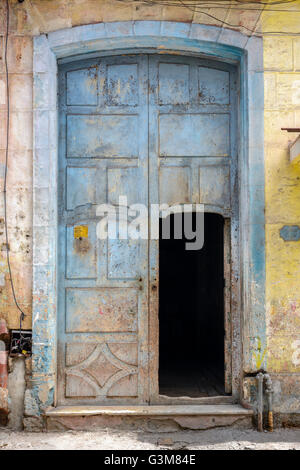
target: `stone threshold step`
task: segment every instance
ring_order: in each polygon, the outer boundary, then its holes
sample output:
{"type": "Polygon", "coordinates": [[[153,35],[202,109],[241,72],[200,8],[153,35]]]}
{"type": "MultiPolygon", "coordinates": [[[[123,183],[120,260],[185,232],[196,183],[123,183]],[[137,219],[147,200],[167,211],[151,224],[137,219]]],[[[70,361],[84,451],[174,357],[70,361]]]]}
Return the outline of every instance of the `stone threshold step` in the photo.
{"type": "Polygon", "coordinates": [[[199,416],[249,416],[253,415],[253,411],[242,407],[243,406],[237,404],[231,405],[219,405],[157,405],[117,406],[65,406],[51,407],[46,410],[45,415],[49,417],[94,416],[98,415],[113,416],[199,416]]]}

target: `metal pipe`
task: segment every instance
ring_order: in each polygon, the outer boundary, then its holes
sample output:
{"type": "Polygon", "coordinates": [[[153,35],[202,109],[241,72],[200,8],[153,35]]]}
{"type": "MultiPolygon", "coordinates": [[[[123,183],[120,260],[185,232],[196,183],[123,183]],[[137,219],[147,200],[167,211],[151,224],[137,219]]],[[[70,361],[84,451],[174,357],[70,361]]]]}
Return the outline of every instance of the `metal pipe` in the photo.
{"type": "Polygon", "coordinates": [[[258,382],[258,387],[257,406],[257,413],[258,411],[257,421],[258,431],[261,432],[263,431],[263,388],[264,374],[261,372],[259,372],[256,377],[258,382]]]}
{"type": "Polygon", "coordinates": [[[267,396],[268,406],[268,430],[273,433],[273,411],[272,407],[273,397],[273,386],[271,378],[269,374],[265,374],[264,376],[265,382],[265,392],[267,396]]]}

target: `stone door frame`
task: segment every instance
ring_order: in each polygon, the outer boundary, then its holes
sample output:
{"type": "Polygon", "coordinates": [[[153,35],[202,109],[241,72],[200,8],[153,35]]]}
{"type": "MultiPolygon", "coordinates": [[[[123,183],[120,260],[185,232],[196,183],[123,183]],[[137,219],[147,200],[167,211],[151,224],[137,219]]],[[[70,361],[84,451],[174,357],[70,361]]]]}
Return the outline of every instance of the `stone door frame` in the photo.
{"type": "Polygon", "coordinates": [[[262,352],[266,347],[265,292],[265,232],[264,209],[264,145],[263,122],[264,101],[263,96],[263,39],[255,36],[249,37],[238,32],[205,25],[158,21],[131,21],[127,22],[102,23],[72,28],[41,35],[34,38],[34,124],[33,191],[33,346],[32,395],[39,413],[56,402],[56,313],[57,297],[56,280],[57,258],[57,180],[58,144],[57,63],[104,55],[118,55],[126,53],[162,53],[204,57],[238,65],[240,90],[238,147],[239,151],[239,179],[236,183],[239,192],[240,204],[239,261],[240,269],[231,287],[235,294],[234,302],[237,315],[232,320],[232,342],[233,346],[232,365],[232,392],[235,399],[241,398],[242,373],[255,371],[255,353],[259,347],[262,352]]]}

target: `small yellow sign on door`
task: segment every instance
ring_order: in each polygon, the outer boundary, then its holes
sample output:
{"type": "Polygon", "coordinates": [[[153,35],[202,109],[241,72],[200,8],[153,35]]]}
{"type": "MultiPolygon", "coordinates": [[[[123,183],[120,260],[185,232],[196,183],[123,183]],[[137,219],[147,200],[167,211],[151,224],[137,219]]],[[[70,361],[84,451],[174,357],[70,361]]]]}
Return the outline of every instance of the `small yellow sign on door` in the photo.
{"type": "Polygon", "coordinates": [[[74,238],[76,239],[83,238],[87,238],[88,236],[88,226],[86,225],[80,225],[78,226],[74,226],[74,238]]]}

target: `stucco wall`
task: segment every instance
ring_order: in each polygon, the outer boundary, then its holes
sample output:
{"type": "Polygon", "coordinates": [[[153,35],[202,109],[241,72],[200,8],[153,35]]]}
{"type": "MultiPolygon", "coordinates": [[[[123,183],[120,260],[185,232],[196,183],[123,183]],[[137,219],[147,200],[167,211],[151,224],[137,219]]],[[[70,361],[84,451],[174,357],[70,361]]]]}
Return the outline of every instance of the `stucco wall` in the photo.
{"type": "MultiPolygon", "coordinates": [[[[261,358],[267,358],[267,368],[276,374],[277,406],[287,410],[297,407],[300,394],[300,369],[300,299],[299,276],[300,242],[287,242],[280,238],[279,231],[283,225],[300,224],[300,168],[289,163],[288,144],[293,135],[280,131],[281,127],[300,126],[300,1],[288,6],[294,13],[270,12],[265,5],[263,10],[211,9],[203,11],[218,18],[219,22],[200,12],[194,12],[187,8],[103,0],[26,0],[20,4],[15,0],[10,0],[10,20],[8,50],[8,59],[11,107],[10,143],[8,187],[8,224],[9,228],[11,261],[17,296],[22,307],[27,314],[23,328],[31,328],[32,268],[32,155],[33,139],[32,118],[33,114],[32,97],[32,37],[39,34],[85,24],[115,21],[138,20],[163,20],[200,23],[221,26],[223,22],[240,26],[229,29],[223,23],[222,39],[226,44],[226,34],[232,29],[251,35],[250,30],[262,31],[264,38],[264,81],[265,85],[264,106],[265,125],[266,241],[266,291],[268,330],[267,350],[259,349],[260,339],[257,338],[256,362],[258,367],[262,364],[261,358]]],[[[4,34],[6,27],[5,0],[0,0],[0,142],[1,186],[3,190],[3,180],[6,138],[5,137],[6,109],[4,63],[4,34]]],[[[5,252],[2,248],[0,255],[1,318],[6,319],[9,328],[16,328],[19,324],[19,314],[13,303],[7,270],[5,252]]],[[[0,224],[0,248],[5,241],[2,218],[0,224]]],[[[3,214],[3,198],[1,197],[1,214],[3,214]]]]}
{"type": "MultiPolygon", "coordinates": [[[[300,273],[300,241],[285,241],[280,236],[280,229],[286,225],[300,225],[300,166],[289,162],[288,144],[299,135],[281,131],[281,127],[299,127],[300,121],[300,13],[271,13],[262,14],[263,31],[282,31],[282,35],[264,36],[265,130],[265,180],[266,206],[265,210],[266,222],[266,280],[267,344],[268,370],[274,374],[277,393],[276,407],[299,410],[300,380],[300,293],[299,287],[300,273]]],[[[300,5],[298,1],[293,8],[299,10],[300,5]]]]}

